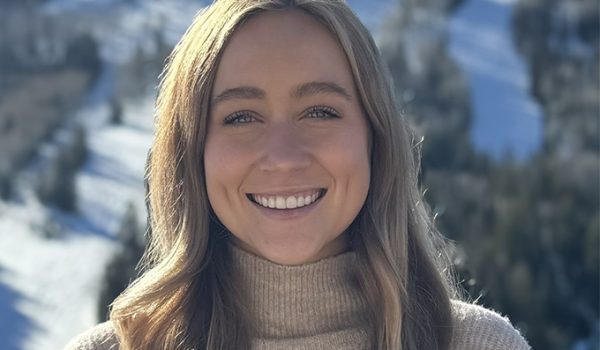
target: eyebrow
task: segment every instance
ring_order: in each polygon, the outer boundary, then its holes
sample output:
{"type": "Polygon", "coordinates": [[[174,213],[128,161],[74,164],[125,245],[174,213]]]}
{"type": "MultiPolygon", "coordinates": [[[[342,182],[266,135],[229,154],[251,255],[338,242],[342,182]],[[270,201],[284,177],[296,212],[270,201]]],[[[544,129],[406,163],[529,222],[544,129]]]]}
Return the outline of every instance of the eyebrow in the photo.
{"type": "MultiPolygon", "coordinates": [[[[301,98],[322,93],[335,94],[348,100],[352,99],[349,93],[342,87],[334,82],[318,81],[304,83],[292,89],[290,96],[296,98],[301,98]]],[[[266,95],[265,91],[259,88],[251,86],[239,86],[241,87],[230,88],[223,91],[219,95],[212,99],[211,104],[213,107],[218,104],[228,100],[239,99],[264,99],[266,95]]]]}
{"type": "Polygon", "coordinates": [[[302,84],[297,87],[292,91],[291,96],[296,98],[300,98],[315,94],[324,93],[336,94],[341,96],[348,100],[351,100],[351,96],[349,94],[344,88],[337,84],[333,82],[324,82],[315,81],[302,84]]]}
{"type": "Polygon", "coordinates": [[[264,99],[266,95],[264,90],[255,87],[249,86],[241,86],[239,87],[231,88],[227,89],[222,92],[211,101],[211,105],[214,106],[220,103],[228,100],[237,99],[264,99]]]}

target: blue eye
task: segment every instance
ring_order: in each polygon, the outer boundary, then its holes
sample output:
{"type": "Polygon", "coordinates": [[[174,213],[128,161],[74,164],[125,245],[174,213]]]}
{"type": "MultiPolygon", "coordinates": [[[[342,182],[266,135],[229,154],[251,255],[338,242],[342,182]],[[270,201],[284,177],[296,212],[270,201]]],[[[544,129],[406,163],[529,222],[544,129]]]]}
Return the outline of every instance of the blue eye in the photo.
{"type": "Polygon", "coordinates": [[[235,125],[246,124],[251,122],[256,119],[253,116],[250,112],[246,111],[240,111],[232,114],[228,116],[223,120],[223,124],[226,125],[235,125]]]}
{"type": "Polygon", "coordinates": [[[324,119],[329,119],[340,118],[340,116],[338,112],[333,109],[329,107],[321,106],[315,106],[317,107],[312,107],[308,109],[306,114],[309,118],[324,119]]]}

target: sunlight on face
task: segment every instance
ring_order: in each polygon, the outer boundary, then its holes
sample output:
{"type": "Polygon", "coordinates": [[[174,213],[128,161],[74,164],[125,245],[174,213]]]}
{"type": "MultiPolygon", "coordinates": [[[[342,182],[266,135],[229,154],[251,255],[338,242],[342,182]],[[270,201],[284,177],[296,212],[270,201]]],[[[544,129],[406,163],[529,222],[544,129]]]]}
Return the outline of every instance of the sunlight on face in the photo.
{"type": "Polygon", "coordinates": [[[244,249],[280,264],[292,265],[310,262],[347,250],[347,237],[343,234],[363,206],[369,188],[370,170],[367,121],[362,111],[348,62],[339,44],[322,24],[297,9],[262,13],[249,19],[233,35],[224,51],[213,86],[209,125],[204,156],[207,190],[211,205],[217,216],[234,237],[234,242],[244,249]]]}

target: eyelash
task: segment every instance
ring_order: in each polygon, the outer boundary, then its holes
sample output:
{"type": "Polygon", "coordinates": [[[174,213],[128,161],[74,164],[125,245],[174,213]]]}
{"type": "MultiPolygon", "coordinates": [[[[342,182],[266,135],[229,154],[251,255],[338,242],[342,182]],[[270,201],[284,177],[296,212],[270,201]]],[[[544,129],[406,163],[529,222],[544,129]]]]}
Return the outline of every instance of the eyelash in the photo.
{"type": "Polygon", "coordinates": [[[244,122],[240,122],[240,119],[245,119],[254,118],[251,112],[247,111],[240,111],[232,114],[228,116],[224,119],[223,124],[228,125],[244,124],[250,122],[248,121],[244,122]]]}
{"type": "MultiPolygon", "coordinates": [[[[314,114],[318,114],[318,116],[309,118],[322,119],[328,119],[341,118],[338,112],[332,108],[324,106],[317,106],[311,107],[305,111],[306,115],[314,114]]],[[[223,122],[224,125],[239,125],[249,123],[254,117],[253,112],[247,111],[240,111],[232,114],[226,117],[223,122]]]]}
{"type": "MultiPolygon", "coordinates": [[[[307,114],[313,113],[317,113],[324,114],[323,119],[327,119],[340,118],[340,116],[338,112],[332,108],[324,106],[314,106],[316,107],[312,107],[307,110],[307,114]]],[[[321,119],[321,116],[316,118],[321,119]]]]}

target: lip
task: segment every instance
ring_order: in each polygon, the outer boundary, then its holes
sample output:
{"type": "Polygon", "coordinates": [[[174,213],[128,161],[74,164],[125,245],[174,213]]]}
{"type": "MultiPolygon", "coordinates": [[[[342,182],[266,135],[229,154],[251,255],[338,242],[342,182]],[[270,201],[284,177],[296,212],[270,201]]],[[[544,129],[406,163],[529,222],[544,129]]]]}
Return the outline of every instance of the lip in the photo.
{"type": "MultiPolygon", "coordinates": [[[[264,207],[256,203],[250,198],[250,194],[247,195],[249,201],[261,214],[270,218],[281,220],[288,220],[301,218],[309,214],[310,212],[318,207],[327,194],[327,189],[321,187],[320,191],[322,192],[319,197],[316,201],[306,206],[301,207],[292,209],[284,209],[270,208],[264,207]]],[[[296,191],[291,191],[290,194],[301,193],[296,191]]],[[[277,195],[283,196],[283,194],[279,194],[277,195]]]]}

